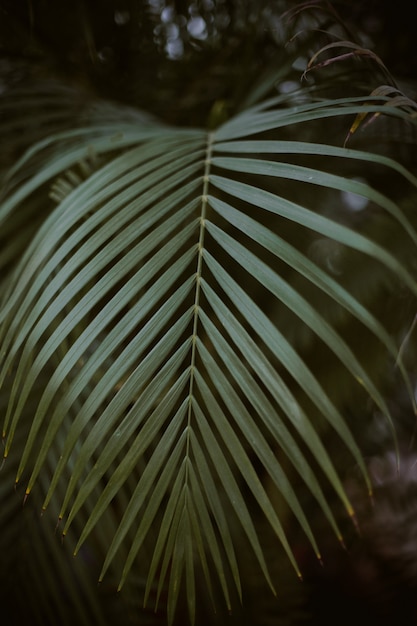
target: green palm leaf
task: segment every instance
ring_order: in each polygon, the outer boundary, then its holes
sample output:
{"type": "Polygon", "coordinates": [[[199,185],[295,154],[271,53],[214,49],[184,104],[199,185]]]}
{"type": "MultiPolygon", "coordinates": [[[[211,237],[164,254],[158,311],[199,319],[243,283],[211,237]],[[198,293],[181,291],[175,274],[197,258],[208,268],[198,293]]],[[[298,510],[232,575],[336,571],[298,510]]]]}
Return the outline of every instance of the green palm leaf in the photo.
{"type": "MultiPolygon", "coordinates": [[[[53,501],[66,533],[78,531],[76,553],[94,532],[106,552],[101,577],[114,565],[124,586],[155,526],[144,599],[146,603],[156,580],[158,599],[166,582],[168,589],[168,618],[172,621],[184,580],[190,616],[196,615],[196,577],[200,569],[213,598],[212,575],[218,577],[227,607],[231,608],[231,584],[242,594],[233,528],[240,525],[272,590],[274,586],[256,527],[258,510],[266,517],[297,573],[301,575],[282,520],[263,478],[268,475],[320,559],[320,549],[295,487],[289,465],[309,489],[340,541],[342,535],[327,499],[325,485],[331,485],[351,517],[354,513],[334,462],[321,439],[322,420],[330,424],[347,447],[371,489],[358,444],[332,394],[280,325],[287,315],[293,315],[299,326],[332,356],[349,385],[365,390],[389,421],[391,415],[377,382],[347,341],[338,325],[318,304],[320,297],[328,299],[344,319],[353,319],[374,338],[392,361],[397,357],[398,345],[363,298],[308,256],[296,241],[321,236],[378,266],[417,295],[417,283],[403,258],[387,243],[289,198],[286,183],[327,193],[352,192],[375,204],[413,250],[417,237],[412,220],[391,197],[365,183],[318,167],[314,158],[344,159],[351,167],[370,162],[402,178],[403,186],[415,193],[417,178],[390,158],[313,142],[278,141],[279,131],[289,126],[366,111],[383,111],[404,119],[406,114],[388,107],[382,97],[374,106],[359,98],[280,107],[282,98],[269,100],[241,113],[213,133],[167,127],[130,110],[104,105],[80,114],[72,129],[56,131],[31,145],[6,175],[0,222],[8,237],[18,229],[16,215],[27,210],[28,226],[13,256],[9,250],[0,255],[7,277],[2,283],[0,382],[8,398],[4,422],[5,458],[19,445],[20,455],[15,481],[26,480],[26,495],[41,482],[45,510],[53,501]],[[123,509],[101,536],[100,526],[118,497],[123,509]],[[309,157],[309,164],[282,161],[286,157],[309,157]],[[19,430],[28,411],[27,432],[22,443],[19,430]],[[35,230],[31,218],[40,213],[41,225],[35,230]]],[[[399,359],[400,371],[410,389],[404,365],[399,359]]]]}

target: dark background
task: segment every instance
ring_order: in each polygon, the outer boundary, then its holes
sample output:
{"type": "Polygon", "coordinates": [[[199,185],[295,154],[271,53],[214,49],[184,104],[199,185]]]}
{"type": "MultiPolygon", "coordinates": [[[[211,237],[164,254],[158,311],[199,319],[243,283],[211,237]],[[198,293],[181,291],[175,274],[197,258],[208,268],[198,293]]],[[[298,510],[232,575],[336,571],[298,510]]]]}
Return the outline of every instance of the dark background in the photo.
{"type": "MultiPolygon", "coordinates": [[[[305,31],[316,26],[317,6],[323,6],[324,28],[329,17],[329,2],[304,3],[304,23],[289,18],[287,13],[301,2],[278,0],[82,0],[0,0],[0,58],[4,75],[11,68],[37,66],[37,72],[56,75],[96,94],[147,109],[172,122],[184,124],[206,124],[215,101],[224,100],[232,110],[256,79],[282,52],[293,32],[298,32],[298,40],[305,31]]],[[[417,48],[415,44],[416,26],[411,3],[404,0],[340,1],[332,2],[348,29],[346,39],[351,35],[378,54],[394,75],[407,83],[417,80],[417,48]]],[[[323,36],[323,45],[332,40],[323,36]]]]}

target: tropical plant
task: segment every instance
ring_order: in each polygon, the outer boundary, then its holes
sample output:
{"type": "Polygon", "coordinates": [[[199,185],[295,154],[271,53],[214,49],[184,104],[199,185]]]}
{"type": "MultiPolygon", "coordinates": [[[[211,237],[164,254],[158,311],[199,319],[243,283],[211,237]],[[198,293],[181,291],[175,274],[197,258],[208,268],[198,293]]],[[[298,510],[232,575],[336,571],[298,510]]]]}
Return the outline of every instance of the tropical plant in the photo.
{"type": "MultiPolygon", "coordinates": [[[[298,576],[303,576],[288,535],[295,522],[320,560],[320,546],[303,500],[309,492],[337,538],[342,541],[336,496],[350,517],[355,515],[343,482],[345,450],[360,470],[368,490],[372,490],[354,423],[350,424],[346,407],[361,406],[367,397],[390,424],[393,417],[384,391],[399,373],[412,402],[412,387],[400,347],[411,318],[394,322],[380,303],[417,295],[414,269],[416,176],[389,154],[373,151],[370,131],[383,128],[389,143],[386,121],[415,130],[414,104],[391,87],[357,93],[331,96],[318,83],[285,93],[278,87],[294,73],[293,58],[279,71],[275,65],[226,121],[216,125],[216,108],[210,119],[214,129],[178,127],[121,104],[94,99],[80,89],[40,79],[5,90],[0,103],[2,135],[11,155],[3,161],[3,188],[0,208],[1,236],[0,380],[5,462],[2,472],[2,542],[20,544],[17,516],[29,517],[33,540],[20,548],[36,580],[30,610],[37,605],[40,622],[66,623],[66,607],[75,605],[79,623],[108,623],[105,594],[96,594],[82,566],[84,561],[99,579],[124,588],[127,616],[140,604],[162,606],[172,624],[184,590],[190,622],[200,615],[203,584],[207,596],[230,611],[242,597],[243,545],[272,590],[276,585],[262,538],[265,518],[298,576]],[[60,524],[65,544],[81,555],[70,568],[54,539],[49,521],[60,524]],[[15,476],[16,491],[23,481],[29,502],[17,513],[21,500],[8,493],[15,476]],[[325,442],[330,433],[336,434],[336,456],[325,442]],[[364,209],[353,216],[351,199],[359,199],[364,209]],[[32,518],[42,508],[45,521],[32,518]]],[[[6,559],[5,571],[14,569],[6,559]]]]}

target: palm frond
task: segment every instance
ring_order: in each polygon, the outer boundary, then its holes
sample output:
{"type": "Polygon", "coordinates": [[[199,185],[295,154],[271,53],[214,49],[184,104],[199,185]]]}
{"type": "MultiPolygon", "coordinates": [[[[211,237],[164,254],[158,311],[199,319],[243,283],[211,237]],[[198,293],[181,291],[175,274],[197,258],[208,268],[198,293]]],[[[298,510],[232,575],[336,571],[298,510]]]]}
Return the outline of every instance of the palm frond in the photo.
{"type": "MultiPolygon", "coordinates": [[[[311,492],[340,541],[342,536],[325,492],[330,484],[350,516],[355,515],[342,483],[336,461],[320,440],[323,420],[339,435],[371,488],[360,450],[342,411],[317,371],[302,355],[297,340],[286,336],[282,324],[289,314],[300,331],[309,335],[350,387],[365,391],[389,421],[390,413],[378,381],[349,344],[342,327],[323,311],[322,300],[329,301],[343,319],[352,319],[375,340],[392,363],[398,355],[397,343],[366,299],[309,256],[301,243],[325,237],[355,258],[372,263],[416,295],[417,283],[402,253],[376,230],[355,228],[311,205],[309,195],[353,193],[373,204],[407,248],[413,252],[417,237],[412,219],[387,192],[332,169],[339,159],[360,175],[367,162],[400,179],[406,194],[416,194],[417,178],[390,158],[313,141],[282,141],[279,134],[294,126],[377,110],[411,122],[404,111],[387,106],[383,98],[370,105],[363,97],[279,107],[275,98],[248,109],[212,133],[169,127],[118,106],[104,105],[82,111],[74,128],[52,133],[29,147],[6,175],[0,222],[8,235],[19,232],[15,250],[0,257],[8,276],[2,285],[0,382],[8,397],[4,422],[5,458],[18,446],[20,451],[16,482],[26,479],[26,495],[41,481],[45,509],[57,500],[64,536],[74,527],[78,533],[76,552],[100,526],[109,510],[117,520],[101,541],[105,554],[101,578],[114,565],[124,585],[155,527],[159,530],[152,546],[144,598],[147,603],[156,578],[158,599],[167,580],[169,618],[172,622],[183,579],[192,620],[196,612],[195,578],[200,570],[210,590],[217,575],[227,607],[231,607],[232,585],[242,594],[234,528],[242,528],[270,587],[274,588],[255,521],[262,511],[297,573],[301,575],[282,520],[264,480],[268,476],[320,559],[320,549],[294,483],[294,472],[311,492]],[[18,432],[28,411],[31,415],[23,444],[18,432]],[[91,169],[80,169],[91,155],[99,157],[91,169]],[[328,170],[323,169],[324,158],[332,161],[328,170]],[[38,211],[43,218],[32,227],[38,211]],[[123,505],[115,511],[117,497],[123,505]]],[[[406,371],[400,359],[399,368],[410,390],[406,371]]]]}

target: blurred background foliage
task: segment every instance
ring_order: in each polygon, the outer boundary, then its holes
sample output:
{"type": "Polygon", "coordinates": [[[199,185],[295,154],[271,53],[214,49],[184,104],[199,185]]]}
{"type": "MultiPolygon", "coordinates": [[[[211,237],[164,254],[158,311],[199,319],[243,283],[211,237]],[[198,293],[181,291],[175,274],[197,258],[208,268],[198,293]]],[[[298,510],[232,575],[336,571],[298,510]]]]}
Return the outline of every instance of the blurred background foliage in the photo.
{"type": "MultiPolygon", "coordinates": [[[[384,0],[337,2],[338,17],[327,2],[306,2],[299,14],[299,3],[282,0],[178,0],[174,2],[163,0],[0,0],[0,95],[12,87],[55,79],[69,87],[63,98],[74,98],[74,111],[82,110],[85,98],[100,97],[140,108],[173,125],[215,127],[241,109],[258,86],[267,93],[284,93],[300,85],[302,74],[312,54],[338,38],[356,40],[360,46],[372,49],[385,63],[400,88],[412,99],[417,94],[417,53],[412,9],[406,0],[395,2],[384,0]],[[278,73],[286,79],[276,82],[278,73]]],[[[346,469],[346,482],[369,524],[360,539],[346,522],[346,541],[353,559],[329,539],[318,518],[316,525],[324,538],[324,569],[304,549],[302,540],[294,530],[292,540],[305,572],[305,583],[301,586],[278,550],[272,566],[280,583],[278,599],[271,597],[252,561],[245,562],[245,543],[242,537],[242,573],[247,589],[244,605],[230,616],[220,609],[216,616],[208,606],[199,606],[196,625],[211,624],[287,625],[349,623],[360,618],[370,624],[411,624],[416,610],[411,598],[417,584],[412,567],[404,571],[404,561],[417,562],[417,545],[413,525],[417,482],[413,473],[414,419],[403,387],[390,377],[387,389],[407,464],[400,490],[396,482],[389,430],[365,397],[350,398],[350,389],[338,389],[337,374],[331,379],[326,354],[322,366],[342,402],[367,459],[379,458],[370,465],[382,496],[370,513],[357,490],[355,468],[349,467],[343,448],[330,432],[323,434],[325,442],[346,469]],[[400,552],[404,536],[410,551],[400,552]],[[398,576],[392,584],[392,571],[398,576]]],[[[148,625],[165,624],[164,597],[159,611],[141,610],[136,601],[138,587],[145,587],[146,560],[119,595],[115,593],[118,577],[110,572],[99,588],[96,583],[101,566],[100,536],[93,536],[76,560],[70,556],[74,541],[69,534],[63,547],[59,532],[50,537],[59,512],[51,507],[42,519],[38,516],[43,500],[34,493],[22,509],[23,492],[12,489],[18,461],[12,456],[2,470],[0,486],[0,596],[3,623],[148,625]]],[[[352,95],[368,93],[387,80],[383,70],[372,60],[357,64],[355,58],[308,73],[305,81],[323,86],[323,95],[352,95]]],[[[378,286],[378,298],[371,304],[398,338],[404,337],[413,320],[416,303],[400,289],[386,283],[372,266],[362,273],[358,265],[354,273],[356,290],[369,291],[369,276],[378,286]]],[[[351,139],[351,147],[384,151],[409,165],[416,162],[415,138],[401,127],[387,121],[384,135],[372,125],[351,139]]],[[[1,167],[6,170],[33,140],[44,136],[34,114],[34,123],[27,135],[11,125],[2,138],[1,167]]],[[[341,212],[346,223],[358,222],[363,229],[384,229],[383,218],[334,206],[332,198],[315,197],[324,213],[341,212]]],[[[312,241],[310,251],[329,264],[356,264],[355,258],[338,259],[338,250],[329,248],[324,241],[312,241]]],[[[341,144],[349,128],[341,123],[328,127],[318,124],[303,140],[326,139],[326,133],[338,133],[341,144]]],[[[307,338],[296,337],[307,363],[312,362],[321,369],[317,354],[307,338]]],[[[350,328],[349,339],[377,362],[380,355],[350,328]]],[[[393,230],[383,236],[409,261],[410,250],[401,249],[400,233],[393,230]]],[[[413,381],[417,371],[414,350],[407,344],[407,362],[413,381]]],[[[404,189],[395,187],[396,180],[386,179],[383,184],[401,199],[404,189]]],[[[287,334],[296,333],[290,316],[282,321],[287,334]]],[[[176,623],[187,624],[185,606],[180,606],[176,623]]],[[[415,204],[415,197],[402,199],[410,215],[415,204]]],[[[117,523],[109,511],[106,523],[110,528],[117,523]]],[[[261,529],[267,543],[270,528],[261,529]]],[[[367,180],[379,175],[370,168],[367,180]]],[[[0,407],[4,407],[7,398],[0,395],[0,407]]]]}
{"type": "MultiPolygon", "coordinates": [[[[63,0],[58,4],[48,0],[2,0],[0,4],[0,47],[3,80],[10,80],[7,70],[9,64],[13,69],[13,80],[18,80],[20,73],[37,67],[40,72],[54,72],[79,86],[83,85],[97,94],[151,111],[161,118],[177,124],[205,125],[214,107],[223,109],[222,114],[230,114],[241,105],[243,97],[265,72],[288,61],[292,52],[313,28],[313,52],[344,32],[369,47],[387,63],[392,73],[400,79],[413,81],[417,72],[417,54],[414,43],[415,33],[407,1],[372,0],[366,3],[353,0],[336,2],[339,24],[328,2],[306,2],[303,11],[297,12],[299,2],[284,0],[179,0],[175,1],[163,0],[63,0]]],[[[293,74],[294,80],[299,81],[300,73],[296,66],[293,74]]]]}

